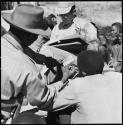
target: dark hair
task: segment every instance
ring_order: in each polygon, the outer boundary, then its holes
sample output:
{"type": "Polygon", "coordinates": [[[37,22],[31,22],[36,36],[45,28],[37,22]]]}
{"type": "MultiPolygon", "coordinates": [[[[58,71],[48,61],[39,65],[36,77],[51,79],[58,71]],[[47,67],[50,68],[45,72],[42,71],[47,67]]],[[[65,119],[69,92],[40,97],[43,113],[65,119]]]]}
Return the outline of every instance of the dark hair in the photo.
{"type": "Polygon", "coordinates": [[[90,50],[87,51],[83,51],[80,53],[79,54],[77,60],[77,64],[80,71],[80,72],[84,71],[83,72],[87,73],[87,75],[101,74],[103,70],[104,64],[104,60],[102,56],[103,55],[98,52],[90,50]]]}
{"type": "Polygon", "coordinates": [[[122,34],[122,24],[118,22],[114,23],[111,25],[114,26],[118,28],[120,34],[121,32],[122,34]]]}

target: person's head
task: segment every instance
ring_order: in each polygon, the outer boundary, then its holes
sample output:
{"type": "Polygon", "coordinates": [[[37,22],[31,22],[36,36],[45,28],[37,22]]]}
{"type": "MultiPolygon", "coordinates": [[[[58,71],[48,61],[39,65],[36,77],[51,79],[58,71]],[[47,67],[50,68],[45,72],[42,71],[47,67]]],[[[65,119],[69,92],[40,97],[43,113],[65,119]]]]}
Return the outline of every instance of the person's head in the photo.
{"type": "Polygon", "coordinates": [[[80,53],[79,54],[77,58],[77,63],[80,73],[84,75],[90,75],[101,74],[103,70],[104,64],[104,60],[101,54],[98,52],[90,50],[86,50],[88,51],[83,51],[80,53]]]}
{"type": "Polygon", "coordinates": [[[116,34],[122,33],[122,24],[118,22],[114,23],[112,25],[112,33],[118,35],[116,34]]]}
{"type": "Polygon", "coordinates": [[[73,18],[74,19],[76,15],[75,14],[75,5],[73,3],[67,2],[61,2],[63,3],[59,4],[58,8],[56,10],[57,16],[58,14],[61,18],[63,20],[61,21],[65,23],[69,23],[73,22],[73,18]]]}
{"type": "Polygon", "coordinates": [[[43,124],[43,122],[40,116],[33,114],[35,113],[29,112],[23,112],[21,113],[16,117],[12,120],[12,124],[43,124]]]}
{"type": "Polygon", "coordinates": [[[26,47],[28,46],[37,39],[38,35],[44,35],[42,36],[49,35],[50,35],[51,31],[49,31],[48,26],[44,20],[43,13],[44,15],[44,11],[41,7],[30,5],[32,4],[22,4],[18,5],[12,13],[2,13],[3,18],[10,24],[10,31],[22,42],[20,43],[24,49],[26,47]]]}

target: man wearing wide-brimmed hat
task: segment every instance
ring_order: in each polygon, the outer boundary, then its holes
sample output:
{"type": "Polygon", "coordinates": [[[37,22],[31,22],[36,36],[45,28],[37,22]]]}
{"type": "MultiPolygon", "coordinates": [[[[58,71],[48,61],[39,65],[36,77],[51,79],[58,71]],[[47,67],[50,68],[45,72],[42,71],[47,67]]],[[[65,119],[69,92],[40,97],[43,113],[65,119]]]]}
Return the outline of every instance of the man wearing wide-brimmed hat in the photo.
{"type": "Polygon", "coordinates": [[[13,113],[11,112],[15,112],[15,107],[19,104],[17,103],[22,104],[23,97],[26,97],[29,103],[33,106],[38,106],[42,109],[46,109],[48,110],[52,105],[57,94],[57,91],[61,88],[63,84],[67,79],[69,74],[67,69],[64,71],[68,72],[64,74],[62,80],[54,85],[49,86],[46,86],[47,82],[46,81],[41,75],[35,64],[35,61],[29,57],[22,51],[34,41],[36,40],[39,34],[43,35],[47,35],[48,33],[48,28],[43,19],[43,13],[44,13],[42,8],[31,5],[20,5],[15,8],[15,9],[11,14],[3,13],[2,12],[2,17],[10,24],[10,28],[9,32],[2,36],[1,39],[1,77],[2,75],[1,82],[1,108],[2,117],[5,121],[10,117],[11,117],[13,113]]]}

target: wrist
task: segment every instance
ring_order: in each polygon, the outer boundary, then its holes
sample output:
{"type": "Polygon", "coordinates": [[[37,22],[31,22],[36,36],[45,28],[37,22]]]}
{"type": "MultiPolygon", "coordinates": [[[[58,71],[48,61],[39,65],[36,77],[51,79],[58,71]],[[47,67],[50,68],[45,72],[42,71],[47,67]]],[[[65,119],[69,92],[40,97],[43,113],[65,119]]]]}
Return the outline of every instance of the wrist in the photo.
{"type": "Polygon", "coordinates": [[[60,80],[64,83],[63,84],[67,81],[68,81],[68,78],[62,78],[62,80],[60,80]]]}

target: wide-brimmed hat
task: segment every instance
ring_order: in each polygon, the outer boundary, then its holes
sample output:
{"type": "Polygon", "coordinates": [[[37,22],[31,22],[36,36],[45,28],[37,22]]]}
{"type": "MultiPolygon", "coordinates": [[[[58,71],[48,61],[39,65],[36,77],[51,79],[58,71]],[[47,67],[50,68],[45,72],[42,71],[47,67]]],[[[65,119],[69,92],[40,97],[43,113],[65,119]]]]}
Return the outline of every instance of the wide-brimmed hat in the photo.
{"type": "Polygon", "coordinates": [[[43,8],[36,6],[35,6],[28,4],[22,4],[18,5],[15,9],[15,10],[12,11],[12,13],[1,12],[2,17],[11,25],[29,32],[32,33],[40,35],[50,35],[51,33],[50,29],[49,29],[43,16],[44,12],[43,8]]]}
{"type": "Polygon", "coordinates": [[[75,6],[74,2],[59,2],[57,7],[56,7],[55,12],[58,16],[59,15],[65,14],[70,12],[73,6],[75,6]]]}

